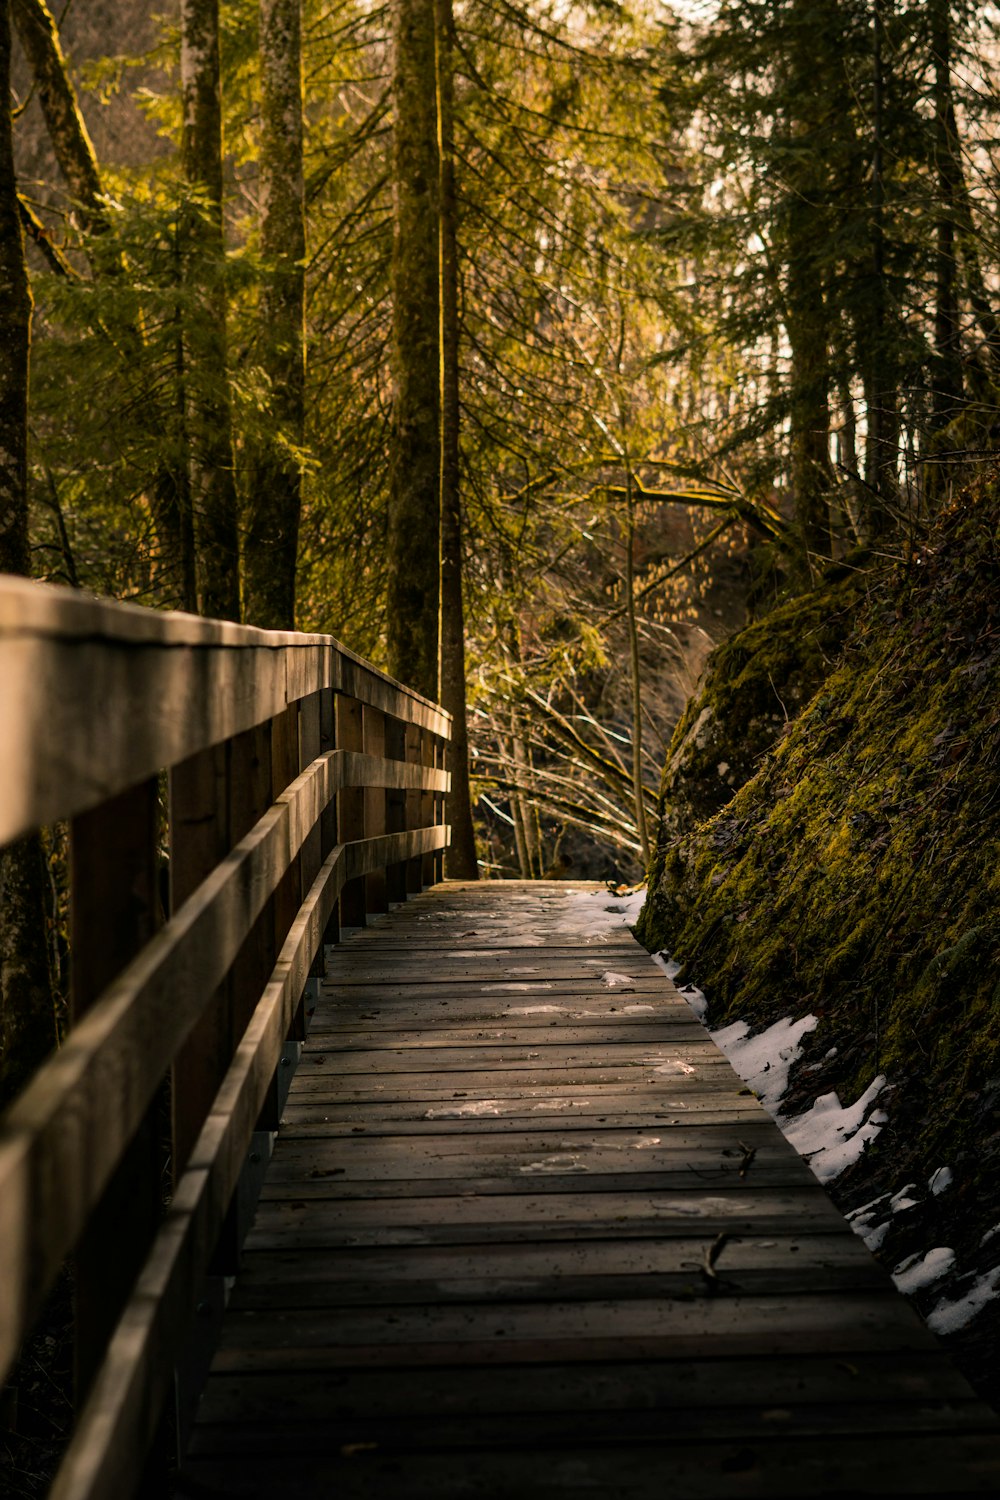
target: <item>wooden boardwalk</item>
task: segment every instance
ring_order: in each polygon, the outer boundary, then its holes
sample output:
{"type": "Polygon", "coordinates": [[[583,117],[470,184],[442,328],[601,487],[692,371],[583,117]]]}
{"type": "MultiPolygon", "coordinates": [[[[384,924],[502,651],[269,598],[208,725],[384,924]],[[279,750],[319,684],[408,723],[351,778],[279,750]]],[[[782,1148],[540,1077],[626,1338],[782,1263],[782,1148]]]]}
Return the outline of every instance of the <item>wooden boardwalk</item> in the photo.
{"type": "Polygon", "coordinates": [[[611,896],[560,884],[491,884],[432,889],[338,947],[299,1069],[177,1493],[348,1500],[352,1497],[667,1497],[980,1495],[1000,1493],[1000,1428],[960,1377],[625,926],[611,896]]]}

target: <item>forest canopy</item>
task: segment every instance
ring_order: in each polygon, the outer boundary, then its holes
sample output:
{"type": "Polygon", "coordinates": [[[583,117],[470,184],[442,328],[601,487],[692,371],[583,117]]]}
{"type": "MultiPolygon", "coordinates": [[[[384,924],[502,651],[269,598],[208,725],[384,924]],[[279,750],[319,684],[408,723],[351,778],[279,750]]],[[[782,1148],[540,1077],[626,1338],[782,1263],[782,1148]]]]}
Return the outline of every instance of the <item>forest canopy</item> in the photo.
{"type": "Polygon", "coordinates": [[[712,645],[774,602],[814,585],[830,562],[898,554],[994,448],[1000,331],[996,315],[996,11],[955,0],[766,0],[676,7],[493,0],[184,0],[153,21],[139,4],[71,6],[55,18],[41,0],[10,0],[16,196],[33,297],[25,549],[6,548],[3,567],[144,604],[332,633],[453,710],[459,764],[472,772],[453,797],[456,873],[638,875],[648,859],[660,768],[674,726],[712,645]]]}

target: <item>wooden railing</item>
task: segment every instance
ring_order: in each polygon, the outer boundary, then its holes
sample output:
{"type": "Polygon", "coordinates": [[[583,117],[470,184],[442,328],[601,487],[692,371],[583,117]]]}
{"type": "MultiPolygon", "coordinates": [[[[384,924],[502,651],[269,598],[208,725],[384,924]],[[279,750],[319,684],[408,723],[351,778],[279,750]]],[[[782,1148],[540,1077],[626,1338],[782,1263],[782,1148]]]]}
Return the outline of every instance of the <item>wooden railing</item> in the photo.
{"type": "Polygon", "coordinates": [[[88,599],[76,593],[4,578],[0,582],[0,846],[42,826],[69,821],[71,998],[69,1034],[4,1115],[0,1131],[0,1380],[8,1373],[67,1259],[73,1265],[78,1416],[73,1439],[51,1493],[55,1500],[122,1500],[136,1492],[180,1369],[197,1358],[190,1333],[235,1260],[322,968],[324,943],[441,877],[449,718],[440,708],[381,673],[328,637],[270,632],[88,599]]]}

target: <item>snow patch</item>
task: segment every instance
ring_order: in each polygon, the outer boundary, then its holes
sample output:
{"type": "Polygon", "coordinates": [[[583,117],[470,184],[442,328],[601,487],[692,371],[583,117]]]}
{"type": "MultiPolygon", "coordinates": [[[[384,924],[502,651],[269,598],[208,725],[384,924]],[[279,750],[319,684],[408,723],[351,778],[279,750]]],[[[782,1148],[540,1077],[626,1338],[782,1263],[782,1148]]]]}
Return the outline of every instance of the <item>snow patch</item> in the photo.
{"type": "Polygon", "coordinates": [[[998,1293],[994,1284],[1000,1277],[1000,1265],[978,1278],[964,1296],[956,1300],[942,1298],[928,1316],[926,1320],[929,1328],[938,1335],[953,1334],[966,1326],[998,1293]]]}
{"type": "Polygon", "coordinates": [[[921,1200],[911,1196],[918,1191],[916,1183],[909,1183],[895,1193],[890,1200],[890,1213],[895,1214],[920,1205],[921,1200]]]}
{"type": "MultiPolygon", "coordinates": [[[[704,1025],[707,1011],[707,1000],[702,991],[689,984],[678,991],[698,1020],[704,1025]]],[[[671,959],[666,952],[650,955],[652,960],[665,974],[667,978],[673,981],[682,968],[681,964],[671,959]]]]}
{"type": "Polygon", "coordinates": [[[480,991],[484,993],[502,991],[506,992],[517,991],[552,990],[553,984],[548,982],[512,982],[508,983],[497,983],[480,986],[480,991]]]}
{"type": "Polygon", "coordinates": [[[759,1096],[771,1113],[775,1114],[780,1100],[786,1089],[791,1065],[802,1056],[801,1038],[818,1025],[818,1017],[810,1014],[796,1020],[785,1018],[753,1036],[749,1036],[749,1024],[742,1020],[711,1033],[715,1042],[727,1056],[738,1073],[759,1096]]]}
{"type": "Polygon", "coordinates": [[[886,1084],[886,1075],[878,1075],[859,1099],[852,1106],[842,1106],[835,1091],[819,1097],[809,1111],[802,1115],[780,1122],[786,1138],[809,1162],[810,1167],[821,1182],[830,1182],[859,1158],[870,1141],[876,1137],[887,1118],[883,1111],[875,1111],[867,1118],[868,1110],[886,1084]]]}
{"type": "Polygon", "coordinates": [[[615,971],[605,970],[601,976],[603,982],[607,987],[612,989],[616,988],[627,987],[634,989],[635,982],[632,977],[615,971]]]}
{"type": "Polygon", "coordinates": [[[425,1112],[423,1119],[432,1120],[457,1119],[469,1117],[501,1116],[503,1109],[502,1101],[493,1099],[470,1101],[460,1105],[453,1105],[440,1108],[432,1108],[425,1112]]]}
{"type": "Polygon", "coordinates": [[[952,1270],[956,1262],[955,1251],[948,1247],[936,1247],[927,1251],[923,1256],[917,1255],[910,1256],[898,1265],[891,1274],[897,1289],[906,1295],[912,1295],[921,1289],[939,1280],[952,1270]]]}
{"type": "Polygon", "coordinates": [[[525,1175],[538,1175],[587,1172],[587,1168],[575,1155],[554,1155],[520,1167],[519,1171],[525,1175]]]}
{"type": "Polygon", "coordinates": [[[645,1064],[652,1067],[654,1072],[661,1075],[671,1075],[696,1076],[696,1067],[680,1059],[663,1059],[662,1054],[653,1054],[643,1059],[645,1064]]]}
{"type": "Polygon", "coordinates": [[[948,1166],[943,1166],[934,1171],[928,1181],[928,1188],[932,1195],[937,1196],[944,1192],[953,1184],[953,1170],[948,1166]]]}

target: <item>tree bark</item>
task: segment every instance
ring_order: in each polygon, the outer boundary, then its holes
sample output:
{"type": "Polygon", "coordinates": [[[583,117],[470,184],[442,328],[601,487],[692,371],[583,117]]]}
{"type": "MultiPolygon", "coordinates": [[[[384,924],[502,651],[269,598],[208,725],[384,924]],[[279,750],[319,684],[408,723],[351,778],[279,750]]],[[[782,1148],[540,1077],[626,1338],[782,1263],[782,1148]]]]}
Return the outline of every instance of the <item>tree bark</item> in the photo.
{"type": "Polygon", "coordinates": [[[19,39],[30,66],[51,141],[61,171],[76,202],[81,226],[90,233],[102,232],[108,228],[100,173],[95,152],[70,79],[55,22],[44,0],[12,0],[13,16],[19,39]]]}
{"type": "MultiPolygon", "coordinates": [[[[23,236],[16,184],[10,104],[11,24],[9,0],[0,0],[0,348],[4,352],[0,364],[0,571],[30,576],[27,464],[27,408],[32,302],[25,261],[23,236]]],[[[40,836],[34,833],[0,849],[0,1100],[9,1099],[55,1043],[55,1026],[46,937],[45,870],[40,836]]]]}
{"type": "Polygon", "coordinates": [[[957,285],[956,237],[962,181],[957,149],[958,133],[951,80],[951,25],[950,0],[934,0],[931,21],[931,45],[934,63],[935,155],[939,197],[936,230],[936,281],[933,416],[936,431],[946,426],[954,415],[963,395],[960,322],[957,285]]]}
{"type": "Polygon", "coordinates": [[[635,504],[631,463],[626,453],[626,490],[625,566],[626,612],[630,659],[630,679],[632,710],[632,794],[643,869],[648,867],[651,853],[642,776],[642,743],[643,737],[641,667],[635,600],[634,553],[635,531],[635,504]]]}
{"type": "Polygon", "coordinates": [[[263,277],[260,326],[262,364],[269,392],[270,439],[259,443],[250,469],[244,513],[244,609],[247,622],[270,628],[294,629],[295,578],[302,489],[301,453],[304,439],[305,385],[305,220],[303,163],[303,94],[301,52],[301,0],[261,0],[260,62],[262,87],[260,180],[263,277]]]}
{"type": "Polygon", "coordinates": [[[197,551],[199,606],[203,614],[237,621],[240,611],[237,507],[228,380],[224,238],[222,209],[223,162],[218,0],[181,0],[182,164],[191,197],[185,230],[185,271],[191,302],[185,334],[187,425],[191,449],[191,488],[197,551]]]}
{"type": "Polygon", "coordinates": [[[394,105],[393,168],[394,226],[392,260],[393,323],[391,364],[394,383],[391,468],[387,534],[386,635],[389,669],[396,677],[432,699],[438,687],[440,450],[439,423],[437,184],[437,129],[435,95],[434,0],[394,0],[393,101],[394,105]]]}
{"type": "Polygon", "coordinates": [[[791,390],[790,477],[799,535],[810,572],[813,558],[827,559],[830,553],[829,510],[830,472],[829,449],[829,329],[822,265],[826,250],[820,141],[825,124],[813,83],[814,69],[812,7],[799,2],[795,9],[789,89],[792,105],[789,123],[790,175],[787,215],[787,330],[791,352],[791,390]]]}
{"type": "Polygon", "coordinates": [[[434,0],[438,164],[439,350],[440,388],[440,604],[438,698],[452,717],[452,738],[448,760],[453,782],[446,803],[447,819],[451,826],[451,842],[446,857],[446,871],[452,879],[475,880],[479,876],[471,807],[466,692],[462,553],[462,517],[459,450],[459,332],[456,199],[454,175],[454,92],[451,0],[434,0]]]}
{"type": "Polygon", "coordinates": [[[884,109],[885,77],[883,0],[873,0],[873,128],[871,210],[873,301],[872,326],[868,332],[870,360],[866,381],[868,428],[866,451],[866,528],[869,538],[876,538],[888,529],[890,522],[889,505],[898,493],[899,412],[895,367],[895,338],[889,326],[889,304],[886,265],[885,225],[884,109]]]}

